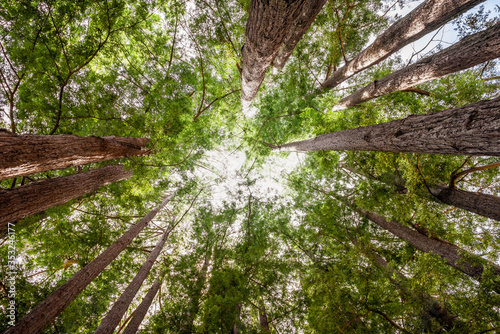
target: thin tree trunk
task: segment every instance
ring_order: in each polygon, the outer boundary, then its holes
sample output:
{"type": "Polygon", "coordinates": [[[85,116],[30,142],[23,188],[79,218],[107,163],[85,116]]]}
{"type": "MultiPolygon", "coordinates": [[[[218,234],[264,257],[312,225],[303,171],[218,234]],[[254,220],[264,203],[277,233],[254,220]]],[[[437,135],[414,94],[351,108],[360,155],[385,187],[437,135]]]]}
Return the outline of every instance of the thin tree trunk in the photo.
{"type": "Polygon", "coordinates": [[[148,257],[144,264],[131,282],[113,306],[107,315],[102,321],[96,330],[94,334],[112,334],[118,325],[123,316],[146,278],[157,258],[161,252],[166,241],[169,235],[170,230],[166,230],[162,237],[148,257]]]}
{"type": "Polygon", "coordinates": [[[493,100],[477,102],[466,106],[422,115],[413,115],[401,120],[324,134],[312,139],[290,143],[272,148],[278,151],[309,151],[332,150],[347,150],[420,153],[489,156],[500,156],[500,97],[493,100]]]}
{"type": "Polygon", "coordinates": [[[420,5],[407,15],[399,20],[377,37],[375,41],[350,61],[333,73],[322,85],[322,89],[332,89],[352,76],[367,68],[379,63],[403,47],[417,40],[446,23],[458,15],[485,1],[483,0],[428,0],[420,5]]]}
{"type": "Polygon", "coordinates": [[[9,223],[15,222],[24,218],[41,212],[48,209],[97,190],[106,185],[128,178],[132,176],[132,171],[124,170],[123,165],[115,165],[92,170],[87,172],[64,177],[60,177],[48,179],[11,189],[4,190],[0,190],[0,229],[5,227],[9,223]]]}
{"type": "Polygon", "coordinates": [[[159,275],[155,280],[153,284],[139,306],[137,308],[130,322],[125,329],[122,334],[135,334],[137,331],[145,316],[161,285],[160,276],[159,275]]]}
{"type": "Polygon", "coordinates": [[[302,12],[303,7],[311,0],[251,0],[249,12],[249,17],[246,24],[245,43],[242,49],[242,88],[241,97],[244,111],[248,110],[250,104],[255,97],[269,67],[273,62],[296,20],[302,12]]]}
{"type": "Polygon", "coordinates": [[[63,168],[116,159],[122,157],[146,155],[150,152],[145,149],[149,139],[145,138],[111,137],[81,137],[73,135],[19,135],[7,133],[0,133],[0,180],[52,170],[58,170],[63,168]]]}
{"type": "Polygon", "coordinates": [[[418,84],[469,68],[487,61],[500,57],[500,21],[493,26],[481,32],[465,37],[459,42],[450,47],[391,74],[379,80],[374,81],[365,87],[342,99],[332,110],[337,111],[356,105],[380,96],[412,87],[418,84]]]}
{"type": "Polygon", "coordinates": [[[147,225],[168,202],[172,196],[168,196],[158,208],[152,210],[141,220],[133,226],[126,232],[113,244],[95,259],[79,271],[36,307],[22,318],[18,323],[6,330],[3,334],[32,334],[39,333],[54,321],[57,316],[80,294],[82,290],[108,266],[131,242],[147,225]]]}
{"type": "Polygon", "coordinates": [[[263,302],[261,301],[259,304],[259,320],[261,328],[262,328],[263,332],[270,332],[270,330],[268,318],[265,306],[263,302]]]}
{"type": "Polygon", "coordinates": [[[303,7],[302,11],[289,32],[273,64],[274,67],[282,69],[298,43],[302,37],[307,31],[325,4],[326,0],[311,0],[303,7]]]}

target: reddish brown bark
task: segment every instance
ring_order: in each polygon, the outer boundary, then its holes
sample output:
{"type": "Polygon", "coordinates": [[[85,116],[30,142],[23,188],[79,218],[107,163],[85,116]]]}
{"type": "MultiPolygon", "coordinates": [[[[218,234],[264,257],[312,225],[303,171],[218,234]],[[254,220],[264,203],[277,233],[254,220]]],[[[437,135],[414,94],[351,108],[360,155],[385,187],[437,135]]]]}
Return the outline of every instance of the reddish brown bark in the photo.
{"type": "Polygon", "coordinates": [[[70,167],[131,156],[142,156],[150,153],[145,148],[150,139],[144,138],[112,137],[81,137],[73,135],[57,135],[53,136],[43,135],[18,135],[7,133],[0,133],[0,180],[52,170],[57,170],[70,167]]]}

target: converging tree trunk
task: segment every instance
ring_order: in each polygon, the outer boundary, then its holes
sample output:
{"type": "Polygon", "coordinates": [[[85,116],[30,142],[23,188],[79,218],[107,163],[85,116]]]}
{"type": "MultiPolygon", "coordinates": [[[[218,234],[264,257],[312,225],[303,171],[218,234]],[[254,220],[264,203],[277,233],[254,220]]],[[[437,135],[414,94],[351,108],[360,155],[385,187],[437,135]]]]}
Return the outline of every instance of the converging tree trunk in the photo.
{"type": "Polygon", "coordinates": [[[159,207],[150,211],[144,218],[134,225],[126,232],[114,243],[95,259],[79,271],[65,283],[56,290],[48,297],[13,326],[6,330],[3,334],[32,334],[39,333],[55,320],[55,319],[82,291],[95,278],[117,257],[169,201],[173,196],[168,196],[159,207]]]}
{"type": "Polygon", "coordinates": [[[338,104],[333,107],[332,111],[338,111],[361,103],[383,95],[402,90],[407,89],[416,85],[430,80],[439,78],[445,75],[460,71],[493,59],[500,57],[500,21],[493,26],[481,32],[465,37],[459,42],[450,47],[391,74],[379,80],[374,81],[365,87],[342,99],[338,104]]]}
{"type": "Polygon", "coordinates": [[[132,171],[125,170],[122,165],[115,165],[92,170],[87,172],[64,177],[59,177],[36,182],[11,189],[4,190],[0,190],[0,229],[10,223],[15,222],[24,218],[41,212],[48,209],[97,190],[102,187],[121,180],[126,179],[132,176],[132,171]]]}
{"type": "Polygon", "coordinates": [[[422,115],[413,115],[401,120],[329,133],[307,140],[289,143],[272,148],[277,151],[309,151],[332,150],[347,150],[420,153],[489,156],[500,156],[500,98],[474,103],[466,106],[422,115]]]}
{"type": "Polygon", "coordinates": [[[137,331],[145,316],[161,285],[160,277],[157,277],[146,295],[139,306],[137,308],[130,322],[125,329],[122,334],[135,334],[137,331]]]}
{"type": "Polygon", "coordinates": [[[131,156],[142,156],[150,153],[145,148],[150,139],[145,138],[113,137],[81,137],[73,135],[19,135],[7,133],[0,133],[0,180],[52,170],[57,170],[72,166],[81,165],[131,156]]]}
{"type": "Polygon", "coordinates": [[[406,16],[400,19],[375,39],[375,41],[342,67],[332,74],[322,85],[322,89],[332,89],[355,74],[367,68],[379,63],[403,47],[417,40],[441,26],[460,14],[465,12],[485,0],[428,0],[421,4],[406,16]]]}
{"type": "Polygon", "coordinates": [[[157,258],[161,252],[166,241],[169,235],[170,230],[166,230],[160,240],[156,245],[141,268],[132,281],[127,287],[98,327],[95,332],[95,334],[112,334],[118,325],[123,316],[146,278],[157,258]]]}

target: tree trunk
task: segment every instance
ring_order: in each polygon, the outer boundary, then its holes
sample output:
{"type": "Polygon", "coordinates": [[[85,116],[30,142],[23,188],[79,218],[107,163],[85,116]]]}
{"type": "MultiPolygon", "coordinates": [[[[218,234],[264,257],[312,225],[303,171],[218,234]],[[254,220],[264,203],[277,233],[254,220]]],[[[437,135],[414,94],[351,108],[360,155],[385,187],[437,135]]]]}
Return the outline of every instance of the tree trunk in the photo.
{"type": "Polygon", "coordinates": [[[73,135],[20,135],[1,133],[0,138],[0,180],[52,170],[58,170],[63,168],[116,159],[122,157],[146,155],[150,152],[144,149],[150,139],[142,138],[114,137],[81,137],[73,135]]]}
{"type": "Polygon", "coordinates": [[[146,278],[157,258],[161,252],[171,230],[166,230],[162,237],[148,257],[144,264],[131,282],[113,306],[107,315],[102,321],[95,332],[95,334],[112,334],[118,325],[123,316],[146,278]]]}
{"type": "MultiPolygon", "coordinates": [[[[356,210],[363,216],[367,218],[382,228],[386,230],[420,250],[427,253],[431,252],[438,255],[445,260],[447,264],[461,271],[476,280],[481,281],[485,265],[487,264],[493,268],[495,276],[500,276],[500,267],[493,263],[469,252],[454,245],[438,239],[428,237],[395,221],[388,221],[383,217],[373,212],[362,210],[356,210]]],[[[494,290],[500,293],[500,285],[496,284],[494,290]]]]}
{"type": "Polygon", "coordinates": [[[481,32],[465,37],[459,42],[450,47],[391,74],[379,80],[374,81],[367,86],[342,99],[332,110],[337,111],[356,105],[380,96],[412,87],[416,85],[430,80],[439,78],[445,75],[460,71],[493,59],[500,57],[500,21],[493,26],[481,32]]]}
{"type": "Polygon", "coordinates": [[[476,193],[465,191],[458,189],[445,186],[440,186],[439,188],[433,189],[434,195],[442,202],[489,218],[500,221],[500,197],[486,194],[476,193]]]}
{"type": "Polygon", "coordinates": [[[380,35],[376,39],[373,43],[335,72],[322,85],[322,89],[332,89],[355,74],[367,68],[377,64],[405,46],[417,40],[441,26],[460,14],[465,12],[485,0],[428,0],[421,4],[406,16],[400,19],[380,35]]]}
{"type": "Polygon", "coordinates": [[[259,304],[259,321],[263,332],[270,332],[270,330],[268,318],[265,306],[263,302],[261,301],[259,304]]]}
{"type": "Polygon", "coordinates": [[[0,228],[4,228],[9,223],[15,222],[28,216],[36,214],[48,209],[97,190],[104,186],[120,180],[126,179],[132,176],[132,171],[124,170],[123,165],[116,165],[114,166],[109,166],[65,177],[59,177],[40,181],[11,189],[4,190],[0,190],[0,228]]]}
{"type": "Polygon", "coordinates": [[[274,67],[282,69],[298,43],[302,37],[307,31],[325,4],[326,0],[310,0],[303,8],[301,13],[288,33],[282,47],[281,47],[273,65],[274,67]]]}
{"type": "Polygon", "coordinates": [[[30,312],[23,317],[18,323],[6,330],[3,334],[32,334],[39,333],[55,320],[56,317],[80,294],[82,290],[108,266],[130,243],[147,225],[168,202],[172,196],[168,196],[158,208],[152,210],[141,220],[133,226],[126,232],[113,244],[95,259],[79,271],[30,312]]]}
{"type": "Polygon", "coordinates": [[[296,20],[302,12],[303,7],[311,0],[251,0],[248,19],[246,24],[245,43],[242,49],[242,88],[241,97],[244,111],[248,110],[250,104],[255,97],[269,67],[273,62],[296,20]]]}
{"type": "Polygon", "coordinates": [[[444,154],[487,156],[500,156],[500,97],[493,100],[477,102],[466,106],[422,115],[413,115],[401,120],[324,134],[312,139],[290,143],[272,148],[278,151],[309,151],[332,150],[347,150],[444,154]]]}
{"type": "Polygon", "coordinates": [[[137,331],[145,316],[161,285],[160,277],[157,277],[146,295],[139,306],[137,308],[130,322],[125,329],[122,334],[135,334],[137,331]]]}

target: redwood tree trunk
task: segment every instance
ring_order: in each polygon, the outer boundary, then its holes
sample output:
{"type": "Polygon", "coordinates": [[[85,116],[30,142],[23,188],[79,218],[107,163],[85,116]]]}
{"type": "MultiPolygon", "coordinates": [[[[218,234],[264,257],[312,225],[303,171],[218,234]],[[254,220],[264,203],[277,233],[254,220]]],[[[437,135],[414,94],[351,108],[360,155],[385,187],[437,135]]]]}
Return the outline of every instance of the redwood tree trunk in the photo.
{"type": "Polygon", "coordinates": [[[500,156],[500,98],[474,103],[466,106],[422,115],[413,115],[404,119],[380,124],[324,134],[312,139],[290,143],[272,148],[278,151],[309,151],[332,150],[347,150],[424,153],[487,156],[500,156]]]}
{"type": "Polygon", "coordinates": [[[449,187],[442,186],[435,190],[434,194],[441,202],[487,217],[495,220],[500,221],[500,197],[491,195],[471,192],[449,187]]]}
{"type": "Polygon", "coordinates": [[[81,137],[73,135],[21,135],[0,133],[0,180],[52,170],[57,170],[72,166],[82,165],[97,162],[111,160],[122,157],[146,155],[150,153],[145,148],[150,139],[142,138],[114,137],[81,137]]]}
{"type": "Polygon", "coordinates": [[[54,321],[57,316],[79,295],[81,291],[109,265],[131,242],[169,201],[172,196],[168,196],[158,208],[152,210],[141,220],[133,226],[114,243],[95,259],[79,271],[30,312],[23,317],[18,323],[6,330],[3,334],[34,334],[39,333],[50,324],[54,321]]]}
{"type": "Polygon", "coordinates": [[[171,230],[167,230],[148,257],[144,264],[131,282],[113,306],[107,315],[102,321],[95,332],[95,334],[112,334],[118,325],[123,316],[146,278],[157,258],[161,252],[171,230]]]}
{"type": "Polygon", "coordinates": [[[134,334],[136,333],[156,295],[161,285],[161,282],[158,276],[139,306],[137,308],[130,322],[122,333],[123,334],[134,334]]]}
{"type": "Polygon", "coordinates": [[[282,69],[286,62],[291,55],[298,42],[307,31],[325,4],[326,0],[310,0],[303,8],[301,13],[290,30],[274,62],[273,66],[282,69]]]}
{"type": "Polygon", "coordinates": [[[416,8],[406,16],[400,19],[380,35],[376,39],[372,44],[362,51],[355,57],[335,72],[321,85],[325,89],[332,89],[350,77],[361,71],[382,61],[403,47],[417,40],[441,26],[460,14],[465,12],[485,0],[427,0],[416,8]]]}
{"type": "Polygon", "coordinates": [[[500,57],[500,21],[493,26],[481,32],[465,37],[459,42],[450,47],[391,74],[379,80],[372,82],[367,86],[342,99],[332,110],[337,111],[356,105],[374,98],[394,92],[410,88],[416,85],[430,80],[439,78],[445,75],[460,71],[493,59],[500,57]]]}
{"type": "Polygon", "coordinates": [[[132,171],[124,170],[123,165],[116,165],[97,169],[65,177],[60,177],[49,179],[10,189],[4,190],[0,190],[0,229],[9,223],[18,221],[28,216],[36,214],[48,209],[97,190],[104,186],[120,180],[126,179],[132,176],[132,171]]]}

